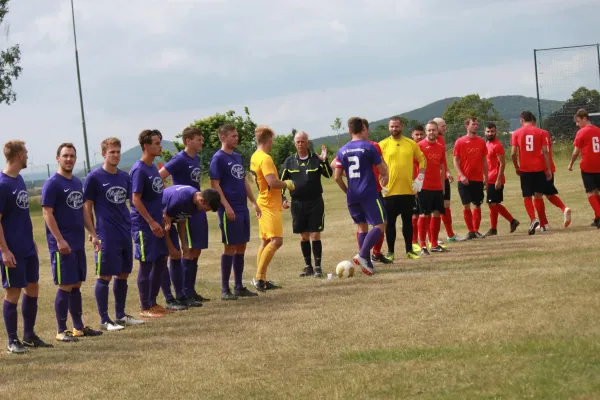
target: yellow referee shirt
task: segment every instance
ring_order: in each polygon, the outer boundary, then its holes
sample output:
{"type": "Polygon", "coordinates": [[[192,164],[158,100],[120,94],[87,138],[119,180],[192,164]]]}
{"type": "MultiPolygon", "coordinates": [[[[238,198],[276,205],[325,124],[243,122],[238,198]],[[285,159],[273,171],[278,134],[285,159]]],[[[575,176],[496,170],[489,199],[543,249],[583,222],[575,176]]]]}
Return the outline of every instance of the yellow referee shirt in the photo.
{"type": "Polygon", "coordinates": [[[379,142],[383,158],[389,169],[389,181],[387,187],[388,191],[385,197],[397,195],[410,195],[414,194],[412,189],[413,177],[413,159],[416,159],[420,168],[425,168],[425,158],[422,151],[416,142],[411,139],[401,136],[398,140],[391,136],[379,142]]]}
{"type": "Polygon", "coordinates": [[[278,176],[278,172],[270,155],[261,150],[257,150],[252,154],[250,162],[250,170],[255,176],[259,192],[257,199],[257,203],[261,209],[264,207],[270,210],[275,211],[282,210],[282,189],[274,189],[269,186],[265,178],[265,176],[272,174],[277,178],[278,176]]]}

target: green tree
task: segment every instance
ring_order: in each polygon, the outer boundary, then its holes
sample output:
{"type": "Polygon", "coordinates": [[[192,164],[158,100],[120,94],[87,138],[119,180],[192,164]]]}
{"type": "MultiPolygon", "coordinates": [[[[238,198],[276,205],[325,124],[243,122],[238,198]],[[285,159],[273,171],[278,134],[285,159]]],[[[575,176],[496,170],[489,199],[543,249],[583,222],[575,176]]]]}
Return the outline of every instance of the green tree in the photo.
{"type": "MultiPolygon", "coordinates": [[[[22,67],[20,66],[21,56],[19,45],[17,44],[4,50],[0,51],[0,104],[5,103],[9,105],[15,101],[16,101],[16,94],[12,89],[13,81],[18,79],[22,71],[22,67]]],[[[4,19],[9,10],[8,6],[9,0],[0,0],[0,26],[4,21],[4,19]]],[[[7,34],[9,30],[7,26],[6,30],[7,34]]]]}
{"type": "MultiPolygon", "coordinates": [[[[554,140],[565,141],[572,141],[578,129],[573,120],[575,114],[579,109],[583,108],[590,113],[600,112],[600,92],[593,89],[591,90],[584,87],[581,87],[574,91],[572,95],[561,108],[553,113],[547,118],[543,120],[542,127],[548,130],[554,140]]],[[[597,125],[600,124],[600,117],[590,117],[591,122],[597,125]]]]}
{"type": "MultiPolygon", "coordinates": [[[[239,140],[236,152],[240,153],[244,163],[244,167],[248,169],[250,158],[256,147],[254,137],[257,124],[251,119],[248,107],[244,107],[245,116],[237,115],[231,109],[223,114],[218,113],[199,120],[194,121],[190,126],[198,127],[203,132],[204,145],[200,155],[203,174],[208,173],[210,161],[215,152],[220,149],[221,145],[218,133],[219,127],[226,124],[230,124],[236,127],[239,135],[239,140]]],[[[167,150],[163,150],[162,158],[167,163],[174,155],[167,150]]],[[[174,145],[178,151],[184,150],[184,146],[180,141],[175,140],[174,145]]],[[[181,133],[176,136],[177,140],[181,138],[181,133]]]]}
{"type": "Polygon", "coordinates": [[[342,122],[340,117],[336,117],[334,121],[330,126],[330,127],[335,133],[337,140],[337,147],[339,148],[341,147],[340,140],[340,133],[342,129],[342,122]]]}
{"type": "Polygon", "coordinates": [[[286,135],[276,135],[273,142],[273,146],[270,154],[272,158],[275,165],[279,168],[284,162],[287,157],[293,154],[297,151],[295,147],[294,137],[297,131],[296,129],[292,129],[291,133],[286,135]]]}

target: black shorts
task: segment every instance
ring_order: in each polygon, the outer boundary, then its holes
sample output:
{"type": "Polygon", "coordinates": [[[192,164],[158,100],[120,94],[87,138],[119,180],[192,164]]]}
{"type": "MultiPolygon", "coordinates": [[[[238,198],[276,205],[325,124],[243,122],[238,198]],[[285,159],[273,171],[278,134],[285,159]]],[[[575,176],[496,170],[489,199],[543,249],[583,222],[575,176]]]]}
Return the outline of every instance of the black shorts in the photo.
{"type": "Polygon", "coordinates": [[[534,196],[535,193],[539,193],[543,194],[547,184],[546,174],[542,171],[537,172],[520,172],[520,179],[522,194],[524,198],[534,196]]]}
{"type": "Polygon", "coordinates": [[[499,189],[495,189],[495,184],[488,184],[487,187],[487,202],[488,204],[493,203],[498,204],[503,202],[503,193],[504,185],[499,189]]]}
{"type": "Polygon", "coordinates": [[[415,196],[414,205],[413,204],[412,214],[415,215],[419,215],[420,213],[420,209],[418,196],[415,196]]]}
{"type": "Polygon", "coordinates": [[[545,180],[545,184],[544,189],[542,193],[547,196],[557,195],[559,193],[554,184],[554,175],[553,173],[551,180],[545,180]]]}
{"type": "Polygon", "coordinates": [[[427,215],[431,214],[435,211],[438,211],[443,214],[445,212],[444,203],[444,195],[442,190],[437,191],[431,190],[424,190],[424,189],[419,192],[417,196],[421,215],[427,215]]]}
{"type": "Polygon", "coordinates": [[[480,206],[484,200],[484,189],[483,182],[473,181],[469,181],[469,184],[467,185],[462,184],[462,182],[458,182],[458,189],[459,195],[461,199],[462,205],[467,205],[471,203],[476,206],[480,206]]]}
{"type": "Polygon", "coordinates": [[[581,173],[584,186],[586,193],[590,193],[596,190],[600,190],[600,173],[592,173],[584,172],[582,171],[581,173]]]}
{"type": "Polygon", "coordinates": [[[293,223],[293,233],[298,234],[308,232],[322,232],[324,228],[324,204],[323,199],[320,195],[318,198],[311,200],[298,200],[292,199],[291,206],[291,211],[293,223]]]}
{"type": "Polygon", "coordinates": [[[448,179],[445,179],[444,199],[445,200],[451,200],[451,189],[450,183],[448,179]]]}

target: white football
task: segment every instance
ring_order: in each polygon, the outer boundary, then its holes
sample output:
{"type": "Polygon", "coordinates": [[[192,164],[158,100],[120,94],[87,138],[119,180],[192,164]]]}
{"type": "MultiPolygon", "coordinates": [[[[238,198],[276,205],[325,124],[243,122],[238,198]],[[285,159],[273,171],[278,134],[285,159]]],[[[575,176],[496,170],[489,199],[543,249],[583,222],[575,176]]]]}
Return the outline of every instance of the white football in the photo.
{"type": "Polygon", "coordinates": [[[354,275],[355,270],[355,266],[352,262],[348,261],[342,261],[337,265],[336,269],[336,273],[339,278],[346,278],[353,277],[354,275]]]}

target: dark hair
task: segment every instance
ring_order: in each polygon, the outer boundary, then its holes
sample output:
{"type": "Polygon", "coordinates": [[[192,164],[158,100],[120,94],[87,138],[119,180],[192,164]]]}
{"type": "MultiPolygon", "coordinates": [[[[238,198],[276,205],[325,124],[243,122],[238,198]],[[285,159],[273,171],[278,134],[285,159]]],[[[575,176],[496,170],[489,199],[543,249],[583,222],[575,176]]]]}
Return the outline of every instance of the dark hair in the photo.
{"type": "Polygon", "coordinates": [[[201,193],[201,195],[204,200],[206,204],[208,204],[212,211],[215,212],[218,210],[221,204],[221,201],[219,193],[214,189],[208,188],[210,189],[204,189],[201,193]]]}
{"type": "Polygon", "coordinates": [[[528,111],[522,111],[520,114],[520,118],[524,120],[522,121],[529,122],[534,122],[535,120],[535,118],[532,112],[528,111]]]}
{"type": "Polygon", "coordinates": [[[151,145],[153,140],[153,137],[158,136],[161,141],[162,139],[162,135],[160,131],[156,130],[150,130],[146,129],[141,132],[138,137],[138,141],[143,151],[144,149],[145,151],[144,146],[146,144],[151,145]]]}
{"type": "Polygon", "coordinates": [[[348,127],[350,134],[358,134],[362,132],[364,128],[364,125],[362,119],[358,117],[353,117],[348,120],[348,127]]]}
{"type": "Polygon", "coordinates": [[[401,123],[402,125],[403,123],[403,122],[401,118],[397,116],[394,116],[390,118],[389,121],[396,121],[401,123]]]}
{"type": "Polygon", "coordinates": [[[59,157],[61,152],[63,148],[70,148],[74,150],[76,154],[76,149],[74,145],[71,143],[67,142],[65,143],[61,143],[58,148],[57,151],[57,157],[59,157]]]}
{"type": "Polygon", "coordinates": [[[469,125],[471,121],[472,122],[478,122],[477,118],[475,117],[469,117],[464,120],[464,125],[465,127],[469,125]]]}
{"type": "Polygon", "coordinates": [[[202,132],[199,128],[195,127],[191,126],[193,127],[187,127],[183,130],[181,135],[184,146],[186,145],[186,138],[187,140],[191,140],[196,136],[202,136],[202,132]]]}
{"type": "Polygon", "coordinates": [[[220,126],[219,129],[218,128],[219,136],[225,136],[229,133],[234,131],[237,129],[234,125],[230,124],[227,124],[220,126]]]}
{"type": "Polygon", "coordinates": [[[413,131],[420,131],[424,132],[425,130],[423,126],[419,124],[415,126],[414,125],[413,131]]]}
{"type": "Polygon", "coordinates": [[[589,114],[586,110],[582,108],[583,109],[579,109],[575,115],[575,118],[585,119],[589,120],[589,114]]]}
{"type": "Polygon", "coordinates": [[[361,119],[363,124],[366,129],[369,129],[369,123],[367,119],[363,118],[361,119]]]}
{"type": "Polygon", "coordinates": [[[489,129],[497,129],[496,125],[495,124],[490,122],[490,123],[487,124],[486,128],[489,129]]]}

